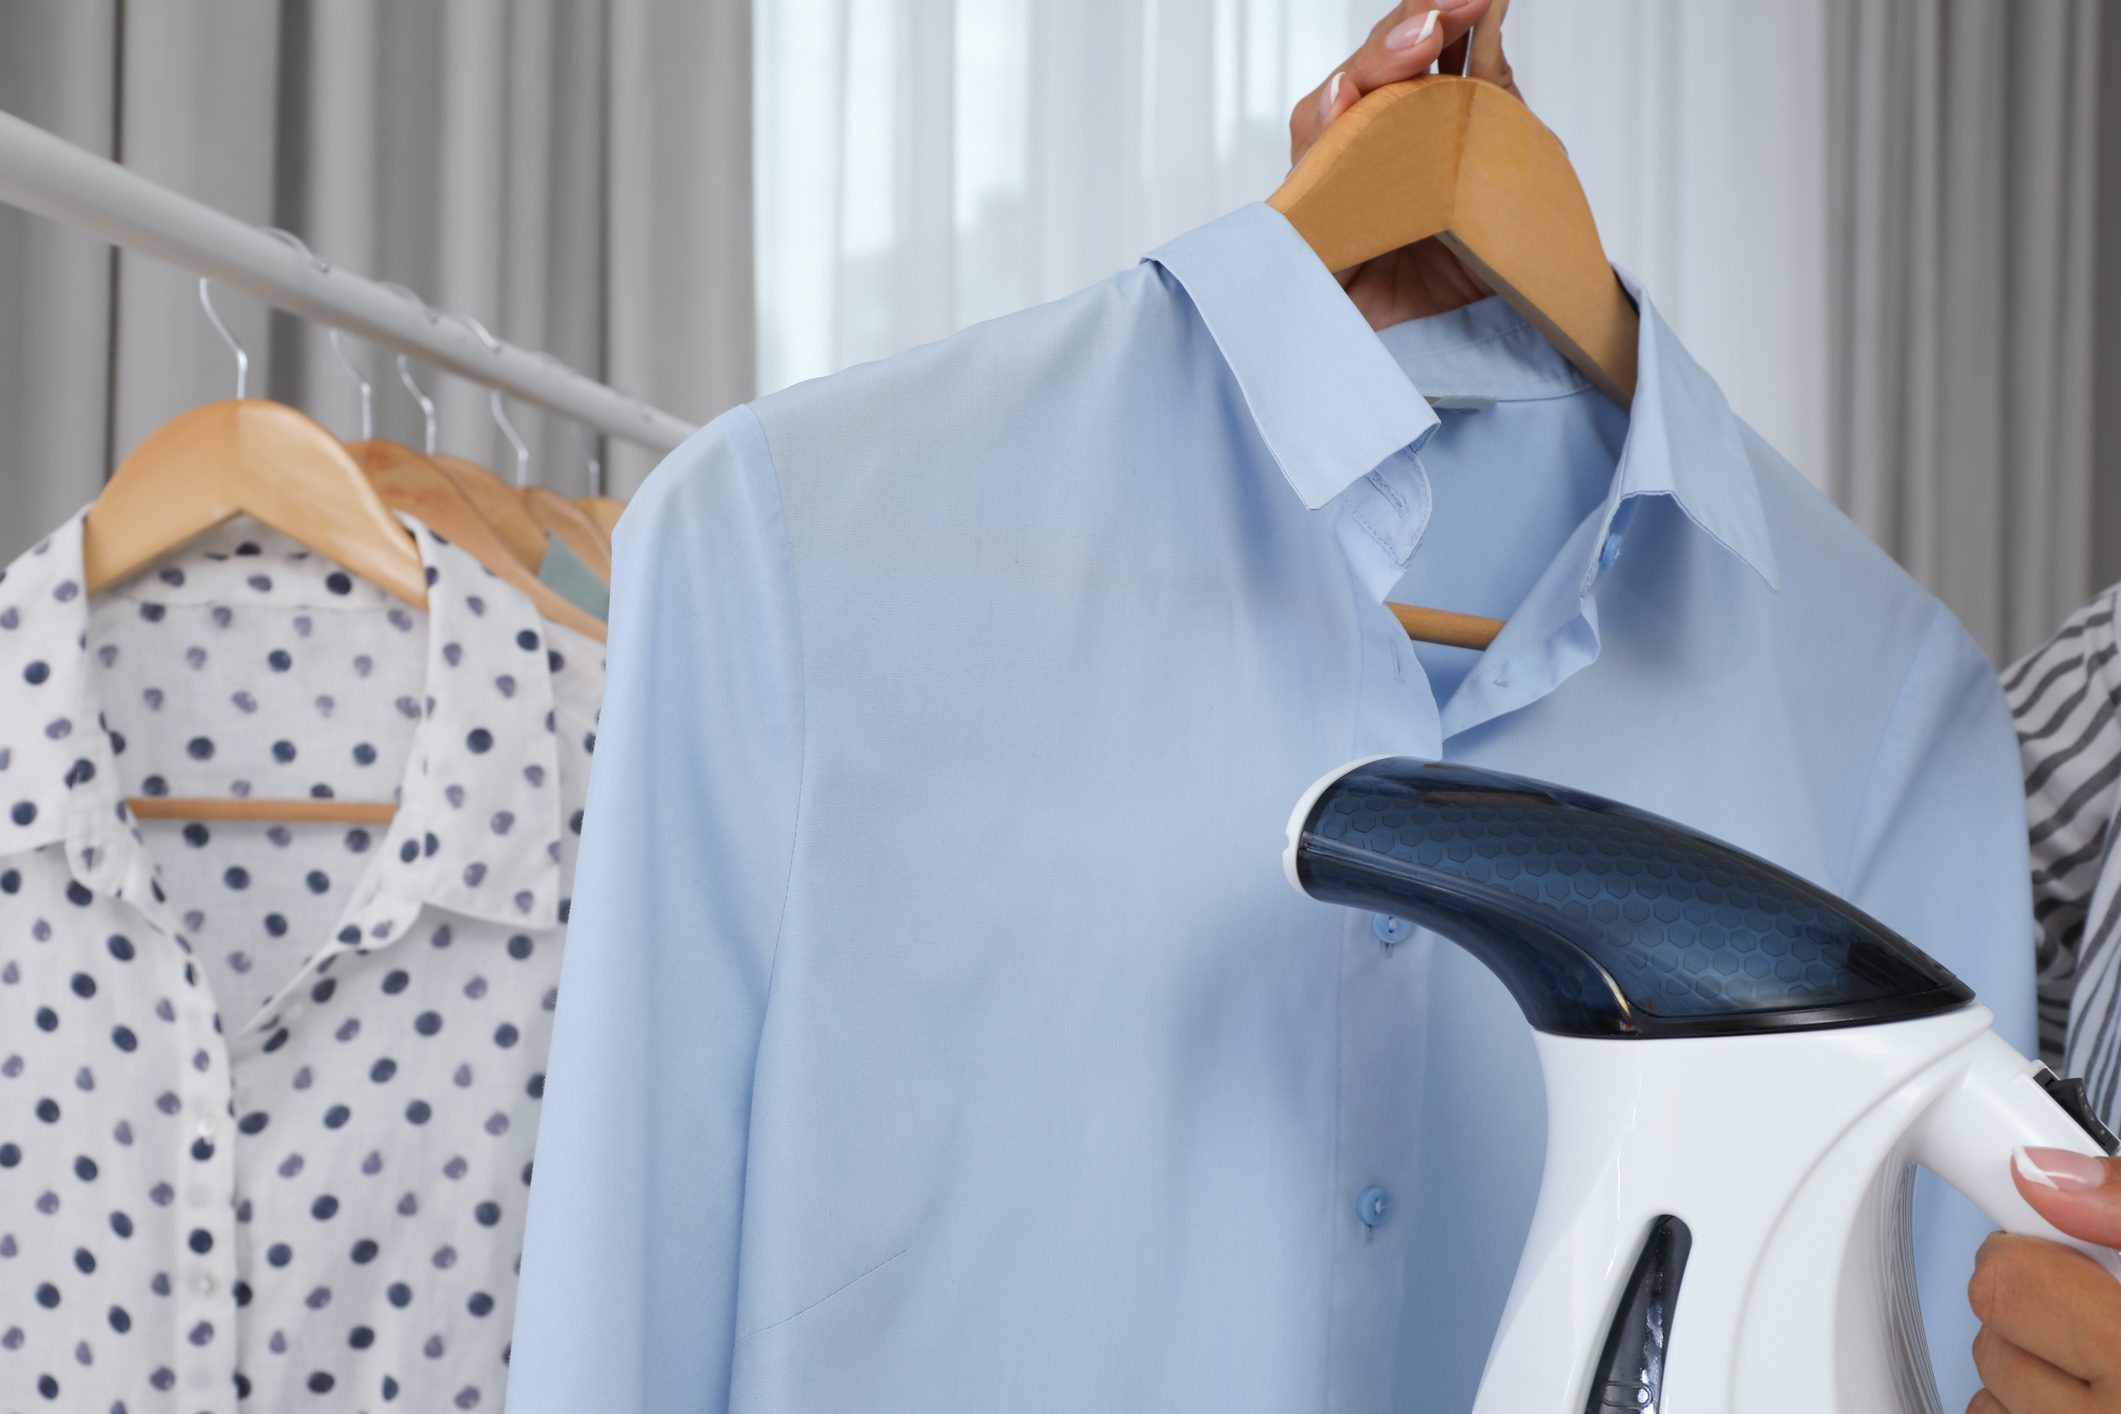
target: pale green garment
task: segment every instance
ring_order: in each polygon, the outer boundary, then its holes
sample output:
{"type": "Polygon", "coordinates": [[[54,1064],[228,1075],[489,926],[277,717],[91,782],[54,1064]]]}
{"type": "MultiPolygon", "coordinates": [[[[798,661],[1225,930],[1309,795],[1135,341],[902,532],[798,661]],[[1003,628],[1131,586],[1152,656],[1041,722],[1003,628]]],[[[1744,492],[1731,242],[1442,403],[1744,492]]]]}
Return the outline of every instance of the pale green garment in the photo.
{"type": "Polygon", "coordinates": [[[556,535],[548,533],[545,550],[537,573],[538,580],[571,603],[602,620],[608,620],[610,595],[608,586],[596,576],[595,572],[556,535]]]}

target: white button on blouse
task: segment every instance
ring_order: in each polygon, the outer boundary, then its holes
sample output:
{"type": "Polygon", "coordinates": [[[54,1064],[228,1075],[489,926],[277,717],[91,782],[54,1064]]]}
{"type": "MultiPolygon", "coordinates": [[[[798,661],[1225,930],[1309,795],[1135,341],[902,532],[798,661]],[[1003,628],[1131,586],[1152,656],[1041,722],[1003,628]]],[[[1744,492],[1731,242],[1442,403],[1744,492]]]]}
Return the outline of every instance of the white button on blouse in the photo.
{"type": "Polygon", "coordinates": [[[84,593],[79,516],[0,575],[0,1408],[111,1411],[326,1408],[497,1409],[501,1402],[515,1278],[573,860],[603,673],[601,644],[554,625],[467,555],[412,523],[431,583],[424,616],[249,520],[236,521],[92,602],[84,593]],[[124,798],[161,795],[397,801],[391,825],[135,821],[124,798]]]}

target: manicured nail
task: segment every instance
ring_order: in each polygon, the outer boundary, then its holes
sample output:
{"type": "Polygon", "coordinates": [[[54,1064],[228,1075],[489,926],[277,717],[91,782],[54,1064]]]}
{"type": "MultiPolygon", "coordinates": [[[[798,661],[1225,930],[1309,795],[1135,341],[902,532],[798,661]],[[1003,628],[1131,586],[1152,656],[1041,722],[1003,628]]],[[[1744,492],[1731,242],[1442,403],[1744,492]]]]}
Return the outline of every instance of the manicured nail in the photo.
{"type": "Polygon", "coordinates": [[[2106,1179],[2106,1167],[2098,1158],[2063,1149],[2043,1147],[2019,1147],[2014,1149],[2012,1159],[2014,1170],[2026,1181],[2064,1192],[2088,1192],[2102,1187],[2106,1179]]]}
{"type": "Polygon", "coordinates": [[[1322,93],[1320,112],[1322,122],[1330,123],[1334,116],[1337,100],[1344,78],[1344,72],[1335,72],[1328,81],[1322,93]]]}
{"type": "Polygon", "coordinates": [[[1428,38],[1433,33],[1438,21],[1438,13],[1432,10],[1419,17],[1406,20],[1389,32],[1384,41],[1386,49],[1396,51],[1412,48],[1428,38]]]}

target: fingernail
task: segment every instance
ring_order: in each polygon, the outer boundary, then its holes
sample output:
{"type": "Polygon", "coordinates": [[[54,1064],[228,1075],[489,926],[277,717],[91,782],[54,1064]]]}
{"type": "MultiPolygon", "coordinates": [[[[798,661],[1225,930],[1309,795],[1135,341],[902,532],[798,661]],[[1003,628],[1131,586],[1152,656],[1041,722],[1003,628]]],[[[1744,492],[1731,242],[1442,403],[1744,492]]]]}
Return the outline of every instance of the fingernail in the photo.
{"type": "Polygon", "coordinates": [[[1473,0],[1430,0],[1438,11],[1454,11],[1473,3],[1473,0]]]}
{"type": "Polygon", "coordinates": [[[2063,1149],[2043,1147],[2019,1147],[2014,1149],[2012,1159],[2014,1170],[2026,1181],[2064,1192],[2086,1192],[2103,1187],[2106,1177],[2106,1166],[2095,1157],[2063,1149]]]}
{"type": "Polygon", "coordinates": [[[1338,96],[1344,79],[1344,72],[1336,72],[1329,78],[1322,95],[1320,113],[1322,122],[1330,123],[1333,118],[1338,96]]]}
{"type": "Polygon", "coordinates": [[[1438,21],[1438,13],[1432,10],[1419,17],[1408,19],[1389,32],[1384,41],[1386,49],[1395,51],[1412,48],[1428,38],[1434,30],[1438,21]]]}

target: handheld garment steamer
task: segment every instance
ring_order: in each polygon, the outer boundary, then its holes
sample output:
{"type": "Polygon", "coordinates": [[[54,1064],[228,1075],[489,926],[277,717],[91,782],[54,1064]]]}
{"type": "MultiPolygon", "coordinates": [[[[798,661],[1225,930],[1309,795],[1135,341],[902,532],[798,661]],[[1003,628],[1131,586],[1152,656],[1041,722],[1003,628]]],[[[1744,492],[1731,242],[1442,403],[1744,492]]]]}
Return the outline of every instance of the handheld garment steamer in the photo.
{"type": "Polygon", "coordinates": [[[2121,1278],[2117,1254],[2063,1237],[2021,1200],[2008,1173],[2016,1144],[2113,1154],[2116,1140],[2090,1112],[2079,1081],[2063,1081],[1992,1033],[1992,1016],[1948,970],[1862,912],[1767,862],[1658,816],[1534,780],[1396,757],[1344,767],[1309,789],[1290,822],[1285,867],[1294,886],[1316,898],[1411,920],[1460,944],[1500,977],[1535,1030],[1549,1116],[1545,1169],[1531,1229],[1481,1383],[1475,1414],[1930,1414],[1939,1409],[1915,1292],[1909,1224],[1914,1163],[1934,1170],[2008,1231],[2068,1243],[2121,1278]]]}

